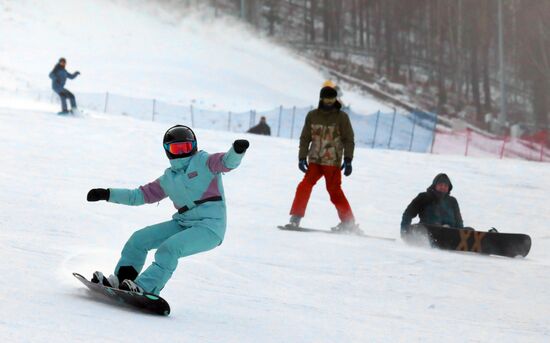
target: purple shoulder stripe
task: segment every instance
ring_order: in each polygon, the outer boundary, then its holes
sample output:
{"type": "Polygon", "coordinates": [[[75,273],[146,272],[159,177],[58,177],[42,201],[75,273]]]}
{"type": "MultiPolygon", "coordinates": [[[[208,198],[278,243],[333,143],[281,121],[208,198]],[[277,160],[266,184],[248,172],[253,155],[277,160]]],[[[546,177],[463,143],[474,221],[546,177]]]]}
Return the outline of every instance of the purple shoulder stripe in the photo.
{"type": "Polygon", "coordinates": [[[207,164],[211,172],[214,173],[227,172],[231,170],[231,169],[226,167],[223,163],[223,158],[225,154],[226,153],[217,153],[213,154],[208,157],[207,164]]]}
{"type": "Polygon", "coordinates": [[[160,183],[159,179],[155,180],[155,181],[139,187],[143,194],[145,203],[149,203],[148,204],[157,202],[167,197],[167,196],[161,186],[160,183]]]}

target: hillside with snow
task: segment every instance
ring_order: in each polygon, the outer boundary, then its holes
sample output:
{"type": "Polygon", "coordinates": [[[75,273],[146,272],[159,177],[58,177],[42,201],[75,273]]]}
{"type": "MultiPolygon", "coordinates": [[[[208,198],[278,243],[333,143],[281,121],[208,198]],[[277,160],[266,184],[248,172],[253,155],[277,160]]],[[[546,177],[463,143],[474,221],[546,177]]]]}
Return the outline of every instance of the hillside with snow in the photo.
{"type": "MultiPolygon", "coordinates": [[[[397,239],[393,242],[359,237],[279,231],[275,226],[286,223],[295,188],[303,175],[297,168],[297,142],[288,139],[197,129],[199,148],[211,152],[226,151],[237,138],[249,139],[251,146],[239,168],[223,176],[229,216],[225,241],[217,249],[180,260],[179,267],[161,294],[172,305],[170,317],[159,317],[99,301],[70,274],[75,271],[89,277],[95,269],[111,273],[125,242],[135,230],[169,219],[175,210],[169,201],[138,207],[86,202],[87,190],[98,187],[136,187],[156,179],[169,164],[162,147],[162,136],[171,123],[150,121],[88,110],[78,117],[57,117],[58,105],[31,99],[18,92],[23,89],[48,89],[47,74],[63,50],[71,71],[78,69],[84,74],[67,85],[78,96],[78,91],[111,91],[139,97],[156,97],[175,102],[201,101],[208,107],[269,106],[279,103],[308,106],[323,80],[320,72],[231,22],[212,22],[196,13],[177,23],[160,12],[152,15],[147,7],[129,5],[130,1],[59,1],[56,7],[37,1],[0,1],[0,82],[0,277],[0,337],[3,342],[501,342],[547,342],[550,338],[550,234],[547,227],[550,220],[550,170],[547,164],[523,161],[470,158],[357,148],[352,176],[343,179],[343,187],[362,229],[368,234],[397,239]],[[495,227],[504,232],[527,233],[534,242],[528,258],[511,259],[410,247],[399,240],[399,225],[404,208],[440,172],[447,172],[454,183],[453,195],[459,200],[465,224],[481,229],[495,227]]],[[[339,221],[321,180],[314,190],[303,225],[327,230],[339,221]]],[[[385,107],[346,90],[367,108],[385,107]]]]}
{"type": "MultiPolygon", "coordinates": [[[[131,1],[85,0],[81,1],[59,0],[54,2],[1,0],[0,5],[0,73],[1,90],[49,89],[50,81],[47,76],[60,56],[67,58],[67,70],[72,71],[78,70],[83,74],[66,86],[73,92],[108,92],[141,98],[154,98],[174,103],[194,104],[199,107],[237,111],[270,109],[277,106],[308,106],[316,104],[319,90],[325,79],[321,72],[295,56],[290,51],[262,39],[233,18],[217,17],[207,11],[169,11],[150,1],[131,1]]],[[[367,113],[390,109],[374,100],[344,88],[346,101],[359,111],[367,113]]]]}

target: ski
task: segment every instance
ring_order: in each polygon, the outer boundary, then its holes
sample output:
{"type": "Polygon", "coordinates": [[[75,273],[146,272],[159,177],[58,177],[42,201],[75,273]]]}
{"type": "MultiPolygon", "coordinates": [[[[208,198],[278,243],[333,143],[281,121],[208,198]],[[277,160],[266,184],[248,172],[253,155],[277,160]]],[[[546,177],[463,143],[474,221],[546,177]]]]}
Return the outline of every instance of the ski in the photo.
{"type": "Polygon", "coordinates": [[[367,238],[374,239],[389,241],[394,241],[397,239],[392,238],[377,236],[369,235],[362,232],[345,232],[328,230],[308,228],[302,227],[293,228],[288,226],[277,226],[278,229],[287,231],[304,232],[324,233],[329,234],[345,235],[363,237],[367,238]]]}

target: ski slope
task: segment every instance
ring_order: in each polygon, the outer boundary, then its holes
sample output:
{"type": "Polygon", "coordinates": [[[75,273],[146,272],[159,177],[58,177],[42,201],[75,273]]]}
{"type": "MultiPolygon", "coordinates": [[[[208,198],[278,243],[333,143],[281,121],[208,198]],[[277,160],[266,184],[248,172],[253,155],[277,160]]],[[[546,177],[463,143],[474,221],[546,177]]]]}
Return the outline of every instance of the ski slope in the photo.
{"type": "MultiPolygon", "coordinates": [[[[297,142],[290,140],[197,129],[200,148],[210,152],[225,151],[236,138],[248,138],[252,145],[241,166],[224,177],[228,207],[228,228],[225,242],[215,250],[180,260],[178,269],[162,294],[172,305],[171,317],[159,318],[98,301],[70,273],[76,271],[88,276],[96,269],[111,272],[124,243],[134,230],[169,219],[174,211],[169,201],[138,207],[128,207],[104,202],[86,203],[86,193],[92,187],[135,187],[158,177],[168,165],[160,140],[168,125],[94,113],[79,118],[55,116],[53,105],[1,98],[17,106],[0,108],[0,195],[1,295],[0,336],[4,342],[95,342],[99,340],[114,342],[336,342],[396,341],[449,342],[544,342],[549,340],[550,281],[546,275],[550,264],[550,247],[548,195],[550,172],[546,164],[507,160],[490,160],[363,149],[357,149],[353,174],[342,184],[363,230],[370,234],[397,238],[401,213],[410,200],[427,186],[435,174],[444,170],[452,178],[466,224],[481,228],[496,226],[500,231],[530,233],[534,245],[527,259],[507,259],[408,247],[399,240],[391,242],[348,236],[286,232],[275,229],[275,225],[285,223],[295,187],[302,176],[296,165],[297,142]]],[[[325,229],[338,221],[321,182],[314,190],[304,225],[325,229]]]]}
{"type": "MultiPolygon", "coordinates": [[[[215,17],[211,10],[196,11],[181,4],[178,10],[162,6],[159,2],[142,0],[58,0],[54,2],[33,0],[18,1],[0,0],[0,90],[46,90],[50,88],[49,72],[61,56],[67,57],[67,69],[72,72],[78,70],[82,73],[78,78],[67,83],[67,88],[76,93],[83,92],[120,94],[136,98],[155,99],[177,104],[193,105],[200,108],[238,112],[254,109],[260,111],[280,106],[289,107],[304,107],[317,104],[320,87],[326,79],[321,72],[293,54],[290,50],[280,47],[257,35],[233,18],[215,17]]],[[[393,109],[344,86],[344,101],[360,113],[373,113],[379,110],[389,112],[393,109]]]]}
{"type": "MultiPolygon", "coordinates": [[[[274,228],[286,221],[296,185],[303,175],[297,169],[297,141],[197,129],[200,148],[210,152],[225,151],[236,138],[248,138],[252,145],[240,168],[224,176],[228,205],[228,229],[224,243],[215,250],[184,259],[162,294],[171,304],[172,314],[164,319],[98,301],[70,274],[75,271],[90,277],[93,270],[111,271],[127,238],[137,229],[169,219],[174,211],[169,201],[133,208],[103,202],[87,203],[86,192],[93,187],[136,187],[157,178],[169,164],[160,145],[163,133],[172,123],[155,123],[90,111],[80,118],[55,116],[58,106],[30,100],[22,94],[28,91],[49,89],[48,73],[61,54],[67,58],[69,71],[80,70],[83,75],[67,84],[75,92],[106,92],[234,111],[290,106],[308,106],[314,103],[324,78],[319,71],[228,18],[213,20],[202,12],[169,15],[144,1],[62,0],[53,2],[0,0],[0,301],[0,337],[3,342],[247,342],[547,342],[550,337],[550,281],[547,276],[550,264],[549,199],[550,171],[546,163],[440,156],[357,148],[353,173],[342,184],[362,228],[369,234],[397,238],[401,214],[410,200],[429,185],[435,173],[447,172],[455,184],[453,194],[459,199],[465,224],[484,229],[494,226],[502,231],[528,233],[533,239],[532,251],[526,259],[508,259],[412,248],[401,243],[332,235],[283,232],[274,228]]],[[[321,181],[313,192],[304,226],[324,228],[337,224],[337,217],[321,181]]],[[[390,110],[384,105],[345,88],[344,100],[363,113],[390,110]]]]}

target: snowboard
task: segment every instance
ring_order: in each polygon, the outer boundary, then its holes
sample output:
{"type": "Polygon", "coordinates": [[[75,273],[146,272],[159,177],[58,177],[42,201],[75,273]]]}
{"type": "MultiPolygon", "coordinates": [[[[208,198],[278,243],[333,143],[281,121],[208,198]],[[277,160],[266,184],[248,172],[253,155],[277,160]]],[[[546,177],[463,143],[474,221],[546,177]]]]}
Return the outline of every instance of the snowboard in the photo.
{"type": "Polygon", "coordinates": [[[402,235],[403,241],[413,244],[418,241],[419,237],[424,237],[432,247],[446,250],[465,251],[490,255],[496,255],[508,257],[527,256],[531,247],[531,240],[530,236],[523,234],[478,231],[469,228],[463,229],[444,227],[436,225],[419,224],[415,224],[410,227],[409,232],[402,235]]]}
{"type": "Polygon", "coordinates": [[[137,293],[104,286],[97,283],[93,283],[78,273],[73,273],[73,275],[92,291],[103,295],[115,303],[128,305],[139,309],[148,312],[166,316],[170,315],[170,308],[168,303],[161,297],[153,294],[145,293],[137,293]]]}
{"type": "Polygon", "coordinates": [[[296,228],[292,228],[285,225],[286,226],[277,226],[277,228],[283,230],[287,231],[304,232],[313,232],[330,234],[345,235],[356,236],[374,239],[390,241],[395,241],[395,239],[391,238],[376,236],[366,234],[361,231],[359,232],[346,232],[327,230],[308,228],[300,227],[296,228]]]}

